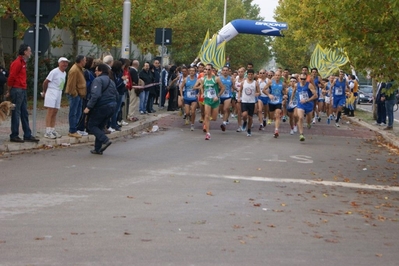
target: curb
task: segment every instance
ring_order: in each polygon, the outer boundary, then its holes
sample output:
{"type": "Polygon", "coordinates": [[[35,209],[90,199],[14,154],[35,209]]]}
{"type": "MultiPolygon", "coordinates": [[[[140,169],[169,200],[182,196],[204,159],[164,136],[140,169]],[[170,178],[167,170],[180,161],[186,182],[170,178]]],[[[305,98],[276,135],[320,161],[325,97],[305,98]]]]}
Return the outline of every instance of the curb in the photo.
{"type": "MultiPolygon", "coordinates": [[[[49,147],[62,146],[66,147],[77,144],[94,143],[95,139],[95,135],[88,135],[78,139],[72,137],[64,136],[58,139],[47,139],[42,137],[38,143],[27,142],[23,143],[13,143],[8,141],[0,146],[0,152],[16,154],[24,151],[41,149],[45,149],[49,147]]],[[[160,119],[171,114],[160,114],[151,116],[135,122],[131,122],[128,126],[124,126],[121,131],[117,131],[107,135],[109,139],[113,139],[128,135],[134,134],[135,132],[140,131],[153,125],[160,119]]]]}
{"type": "Polygon", "coordinates": [[[375,126],[371,125],[368,123],[363,121],[358,118],[354,117],[347,117],[345,118],[352,122],[350,123],[355,123],[367,128],[373,131],[377,134],[384,138],[385,141],[393,146],[394,146],[399,149],[399,139],[393,134],[388,131],[381,130],[375,126]]]}

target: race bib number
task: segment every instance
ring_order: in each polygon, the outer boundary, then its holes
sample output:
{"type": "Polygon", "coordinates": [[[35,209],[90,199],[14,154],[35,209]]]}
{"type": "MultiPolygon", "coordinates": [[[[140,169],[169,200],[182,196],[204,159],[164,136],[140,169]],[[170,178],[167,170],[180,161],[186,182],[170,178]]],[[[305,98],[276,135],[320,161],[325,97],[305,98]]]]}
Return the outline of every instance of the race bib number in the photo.
{"type": "Polygon", "coordinates": [[[280,97],[278,96],[274,96],[271,100],[270,98],[270,102],[273,103],[279,103],[280,101],[280,97]]]}
{"type": "Polygon", "coordinates": [[[335,90],[336,93],[334,94],[339,95],[343,95],[343,91],[342,87],[336,87],[335,90]]]}
{"type": "Polygon", "coordinates": [[[188,90],[186,94],[187,96],[187,98],[196,98],[196,92],[193,90],[188,90]]]}
{"type": "Polygon", "coordinates": [[[289,109],[295,109],[293,108],[297,107],[298,102],[297,99],[293,99],[292,102],[289,103],[288,108],[289,109]]]}
{"type": "Polygon", "coordinates": [[[215,96],[216,98],[216,93],[215,89],[211,87],[212,88],[209,88],[206,92],[206,93],[205,97],[207,98],[211,98],[212,100],[215,96]]]}
{"type": "Polygon", "coordinates": [[[225,90],[222,95],[222,97],[229,97],[230,95],[229,90],[225,90]]]}
{"type": "Polygon", "coordinates": [[[299,98],[301,102],[303,100],[306,101],[309,99],[309,95],[308,95],[307,91],[302,91],[300,92],[299,93],[299,98]]]}

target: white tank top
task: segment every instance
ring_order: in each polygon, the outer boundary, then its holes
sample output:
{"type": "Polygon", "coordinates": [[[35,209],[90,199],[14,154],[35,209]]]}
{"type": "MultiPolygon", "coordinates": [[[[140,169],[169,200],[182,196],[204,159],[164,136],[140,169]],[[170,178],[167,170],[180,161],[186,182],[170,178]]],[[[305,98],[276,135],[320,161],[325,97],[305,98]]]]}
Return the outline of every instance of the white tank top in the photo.
{"type": "Polygon", "coordinates": [[[241,101],[243,103],[253,103],[257,102],[255,101],[256,85],[257,81],[253,80],[252,83],[249,83],[246,79],[244,82],[242,94],[241,101]]]}

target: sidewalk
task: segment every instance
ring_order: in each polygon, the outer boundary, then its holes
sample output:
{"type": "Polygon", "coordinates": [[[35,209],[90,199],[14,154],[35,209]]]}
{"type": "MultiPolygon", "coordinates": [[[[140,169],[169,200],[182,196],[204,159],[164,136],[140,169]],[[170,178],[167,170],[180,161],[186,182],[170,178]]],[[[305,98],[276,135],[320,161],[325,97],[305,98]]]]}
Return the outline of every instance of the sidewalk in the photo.
{"type": "MultiPolygon", "coordinates": [[[[37,132],[36,137],[40,138],[40,143],[34,143],[29,142],[23,143],[14,143],[9,141],[10,127],[10,119],[4,122],[0,126],[0,154],[15,153],[27,150],[40,149],[46,149],[58,146],[68,146],[76,144],[90,143],[94,143],[95,138],[94,135],[85,136],[79,139],[68,137],[68,107],[64,107],[59,110],[57,117],[56,129],[63,137],[55,140],[44,138],[43,136],[45,129],[45,120],[46,110],[37,110],[37,119],[36,126],[37,132]]],[[[172,114],[176,114],[178,112],[167,112],[165,108],[154,113],[145,115],[139,115],[139,121],[133,122],[129,122],[129,125],[121,127],[121,131],[117,131],[107,136],[111,139],[133,134],[137,132],[149,129],[161,119],[172,114]]],[[[398,148],[399,148],[399,123],[395,122],[392,131],[385,131],[382,126],[377,126],[372,124],[373,121],[365,121],[358,117],[344,117],[342,121],[349,121],[351,125],[356,124],[375,132],[381,136],[386,142],[398,148]]],[[[32,115],[30,109],[30,123],[32,129],[32,115]]],[[[20,129],[20,137],[22,137],[22,129],[20,129]]]]}
{"type": "MultiPolygon", "coordinates": [[[[94,143],[95,137],[94,135],[84,136],[80,139],[68,137],[68,130],[69,128],[68,117],[69,107],[62,107],[57,114],[56,129],[62,136],[60,139],[50,139],[44,138],[46,109],[37,110],[36,121],[36,137],[41,140],[37,143],[28,142],[22,143],[9,142],[10,128],[10,117],[0,125],[0,154],[12,153],[16,152],[16,153],[27,150],[40,149],[46,149],[58,146],[69,146],[75,144],[90,143],[94,143]]],[[[110,139],[114,139],[120,137],[132,134],[150,128],[161,118],[176,112],[167,112],[165,108],[154,113],[143,115],[138,114],[139,121],[133,122],[129,122],[129,125],[122,127],[121,130],[107,135],[110,139]]],[[[32,123],[33,119],[32,114],[32,110],[29,110],[29,121],[32,129],[32,123]]],[[[20,128],[20,136],[22,139],[23,133],[22,128],[20,128]]]]}

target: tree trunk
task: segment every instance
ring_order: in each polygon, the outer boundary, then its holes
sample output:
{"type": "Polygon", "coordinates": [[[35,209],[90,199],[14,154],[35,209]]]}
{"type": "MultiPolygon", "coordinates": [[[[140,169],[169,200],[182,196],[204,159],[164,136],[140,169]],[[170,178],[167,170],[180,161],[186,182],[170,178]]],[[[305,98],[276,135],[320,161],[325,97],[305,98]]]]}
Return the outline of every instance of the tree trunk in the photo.
{"type": "Polygon", "coordinates": [[[73,57],[71,58],[76,58],[76,57],[78,54],[78,41],[79,41],[77,37],[77,26],[73,26],[72,30],[71,28],[72,40],[72,55],[73,57]]]}
{"type": "Polygon", "coordinates": [[[2,31],[1,18],[0,21],[0,66],[4,66],[2,67],[7,68],[5,65],[4,57],[4,53],[2,39],[2,31]]]}

